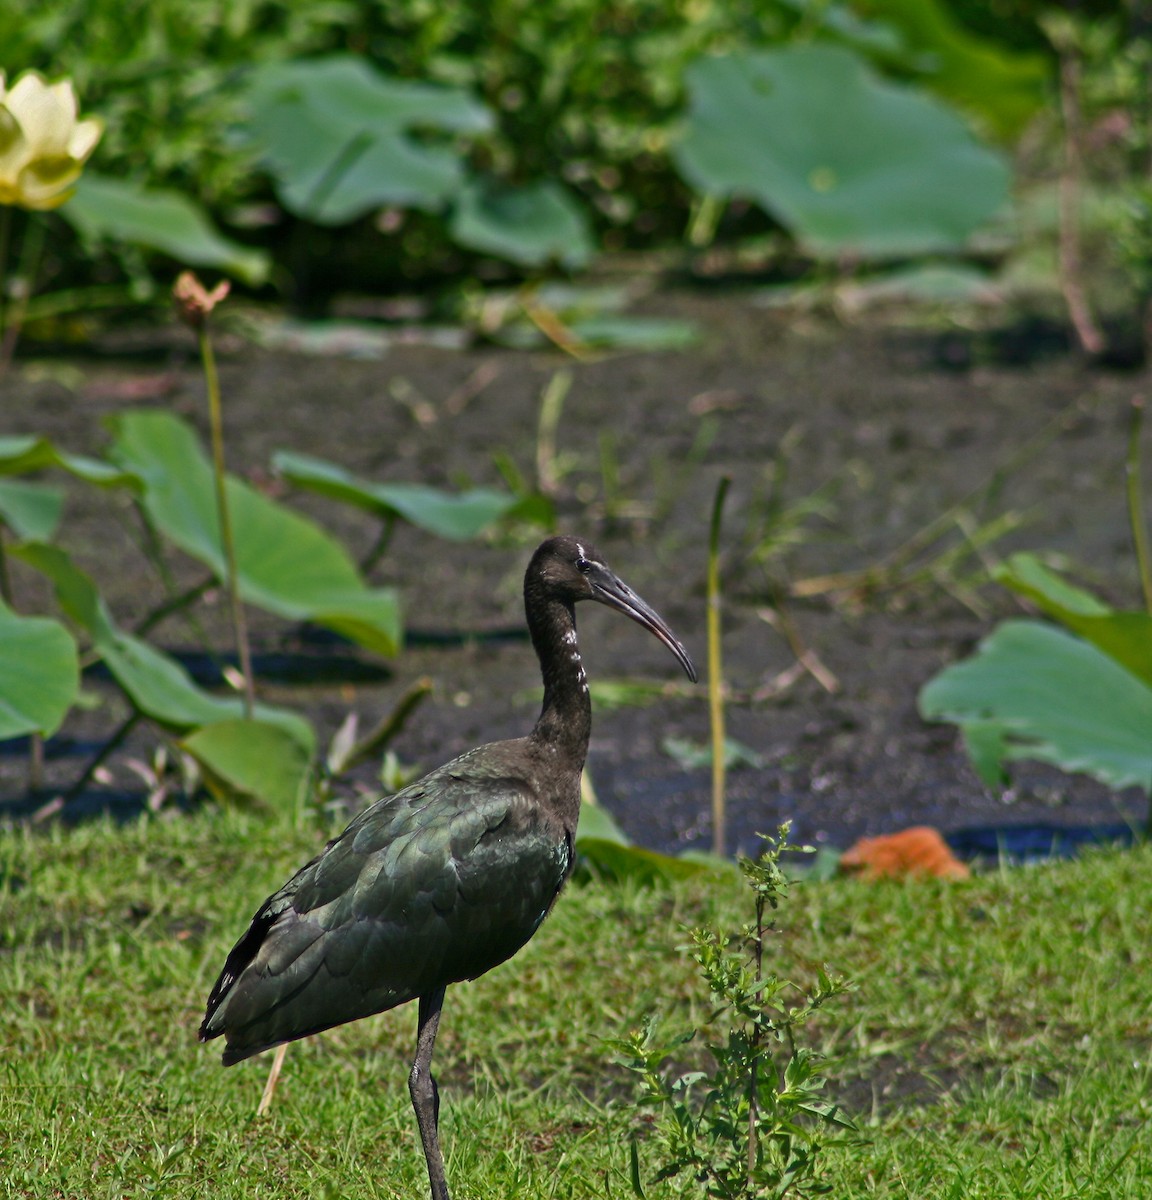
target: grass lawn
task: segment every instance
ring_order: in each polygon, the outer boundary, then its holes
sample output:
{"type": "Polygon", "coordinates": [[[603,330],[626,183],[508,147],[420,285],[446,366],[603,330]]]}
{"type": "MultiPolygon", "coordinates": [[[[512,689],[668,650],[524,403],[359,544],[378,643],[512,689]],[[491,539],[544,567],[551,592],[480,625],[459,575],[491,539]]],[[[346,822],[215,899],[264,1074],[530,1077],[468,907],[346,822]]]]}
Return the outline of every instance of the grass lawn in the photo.
{"type": "MultiPolygon", "coordinates": [[[[254,1118],[270,1055],[228,1070],[195,1037],[205,998],[227,951],[261,900],[323,843],[323,833],[273,818],[210,811],[114,827],[0,833],[0,1195],[8,1197],[412,1198],[428,1193],[406,1082],[415,1026],[414,1006],[345,1027],[291,1048],[276,1105],[268,1118],[254,1118]]],[[[822,1173],[833,1197],[907,1197],[916,1200],[1152,1196],[1152,848],[953,882],[874,886],[851,880],[796,886],[779,915],[771,969],[807,981],[822,963],[856,981],[857,991],[832,1003],[802,1035],[829,1057],[830,1097],[848,1105],[861,1137],[825,1149],[822,1173]]],[[[686,924],[735,928],[750,917],[743,886],[734,875],[652,889],[596,883],[572,887],[526,951],[482,980],[450,989],[436,1055],[448,1176],[458,1199],[630,1196],[628,1141],[638,1135],[643,1172],[656,1174],[650,1119],[630,1103],[635,1085],[603,1045],[658,1009],[673,1030],[708,1021],[709,1005],[682,946],[686,924]]],[[[649,1198],[694,1195],[690,1180],[646,1185],[649,1198]]]]}

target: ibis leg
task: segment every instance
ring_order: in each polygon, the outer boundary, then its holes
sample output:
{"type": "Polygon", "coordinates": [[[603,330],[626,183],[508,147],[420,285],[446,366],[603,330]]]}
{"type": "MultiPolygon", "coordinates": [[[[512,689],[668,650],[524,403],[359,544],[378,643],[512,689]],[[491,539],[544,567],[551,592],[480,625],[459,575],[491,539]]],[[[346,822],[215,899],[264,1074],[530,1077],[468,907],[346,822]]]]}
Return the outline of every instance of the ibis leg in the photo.
{"type": "Polygon", "coordinates": [[[445,993],[445,987],[440,987],[419,999],[417,1051],[409,1077],[409,1089],[426,1160],[431,1191],[431,1200],[450,1200],[438,1135],[439,1097],[438,1088],[431,1071],[431,1061],[445,993]]]}

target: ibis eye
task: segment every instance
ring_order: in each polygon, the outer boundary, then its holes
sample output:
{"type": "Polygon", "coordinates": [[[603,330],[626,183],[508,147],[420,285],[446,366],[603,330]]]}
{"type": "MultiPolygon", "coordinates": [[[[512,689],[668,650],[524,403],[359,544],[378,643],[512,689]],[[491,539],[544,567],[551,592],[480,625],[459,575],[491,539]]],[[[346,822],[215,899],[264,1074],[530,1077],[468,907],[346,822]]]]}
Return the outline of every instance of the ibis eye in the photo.
{"type": "Polygon", "coordinates": [[[576,560],[576,568],[583,574],[588,574],[592,569],[592,561],[582,557],[576,560]]]}

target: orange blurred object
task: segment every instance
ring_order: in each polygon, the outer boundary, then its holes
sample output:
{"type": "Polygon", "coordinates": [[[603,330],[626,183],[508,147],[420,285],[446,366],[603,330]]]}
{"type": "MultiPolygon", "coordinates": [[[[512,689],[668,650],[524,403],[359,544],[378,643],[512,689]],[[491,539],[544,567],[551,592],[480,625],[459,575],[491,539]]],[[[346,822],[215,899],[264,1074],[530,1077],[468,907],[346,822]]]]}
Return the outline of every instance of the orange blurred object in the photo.
{"type": "Polygon", "coordinates": [[[858,840],[840,859],[840,871],[857,874],[868,880],[930,876],[963,880],[971,875],[970,869],[953,855],[940,833],[933,827],[917,826],[892,834],[858,840]]]}

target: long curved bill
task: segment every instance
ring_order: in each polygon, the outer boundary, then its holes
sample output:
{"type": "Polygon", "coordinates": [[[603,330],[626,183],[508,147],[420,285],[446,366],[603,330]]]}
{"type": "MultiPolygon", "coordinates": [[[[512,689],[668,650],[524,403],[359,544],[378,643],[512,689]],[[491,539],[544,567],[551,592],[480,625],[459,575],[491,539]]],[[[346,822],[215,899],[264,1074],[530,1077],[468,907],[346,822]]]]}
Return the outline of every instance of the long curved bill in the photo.
{"type": "Polygon", "coordinates": [[[659,614],[616,575],[605,567],[597,563],[595,571],[587,577],[592,593],[592,598],[626,615],[653,634],[666,645],[682,666],[690,680],[695,683],[698,677],[695,667],[685,648],[659,614]]]}

